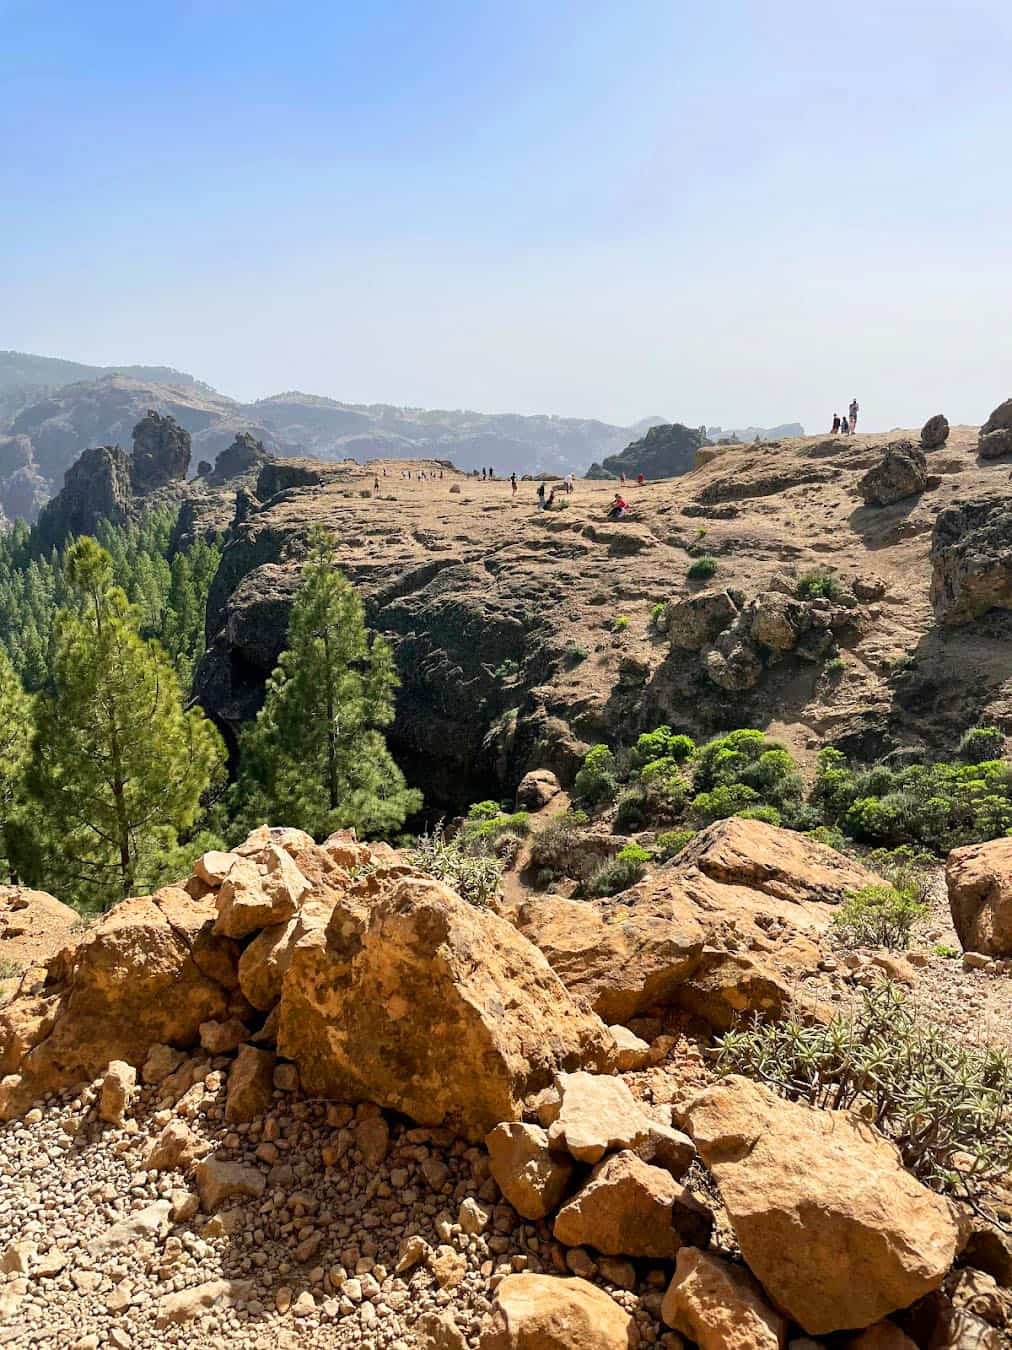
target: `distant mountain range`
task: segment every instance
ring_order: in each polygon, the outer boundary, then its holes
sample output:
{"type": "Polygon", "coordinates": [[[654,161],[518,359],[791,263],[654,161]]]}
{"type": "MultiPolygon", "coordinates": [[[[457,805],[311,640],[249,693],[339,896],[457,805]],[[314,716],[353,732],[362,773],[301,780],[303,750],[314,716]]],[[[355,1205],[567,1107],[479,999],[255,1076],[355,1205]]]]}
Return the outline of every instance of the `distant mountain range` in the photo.
{"type": "Polygon", "coordinates": [[[166,367],[139,366],[101,367],[10,351],[0,351],[0,519],[35,519],[42,505],[61,487],[64,473],[85,449],[100,445],[130,445],[132,429],[149,409],[171,414],[192,436],[194,464],[211,460],[241,432],[250,431],[275,456],[305,455],[324,460],[439,457],[466,469],[493,466],[497,474],[584,472],[592,462],[615,454],[665,420],[655,416],[626,427],[595,420],[542,415],[486,414],[463,410],[429,410],[380,404],[360,405],[293,391],[244,404],[224,396],[191,375],[166,367]]]}

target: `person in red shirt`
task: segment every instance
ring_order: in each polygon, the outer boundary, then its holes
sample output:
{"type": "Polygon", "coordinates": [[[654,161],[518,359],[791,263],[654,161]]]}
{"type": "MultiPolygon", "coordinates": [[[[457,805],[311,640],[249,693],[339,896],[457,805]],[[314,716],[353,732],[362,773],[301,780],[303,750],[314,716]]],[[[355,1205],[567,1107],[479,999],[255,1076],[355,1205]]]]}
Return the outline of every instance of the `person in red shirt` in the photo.
{"type": "Polygon", "coordinates": [[[644,476],[641,472],[637,476],[637,484],[641,486],[644,484],[644,476]]]}
{"type": "Polygon", "coordinates": [[[616,492],[611,507],[607,515],[607,519],[614,520],[622,518],[625,514],[628,508],[628,503],[616,492]]]}

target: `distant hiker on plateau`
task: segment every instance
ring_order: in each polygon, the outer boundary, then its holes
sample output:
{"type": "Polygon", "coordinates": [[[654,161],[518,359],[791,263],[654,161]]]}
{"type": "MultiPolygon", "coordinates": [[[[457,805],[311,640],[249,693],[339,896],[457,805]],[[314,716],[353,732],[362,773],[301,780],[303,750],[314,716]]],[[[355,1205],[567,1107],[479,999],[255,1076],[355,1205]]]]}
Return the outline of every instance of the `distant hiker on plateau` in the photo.
{"type": "Polygon", "coordinates": [[[841,424],[841,419],[839,415],[834,412],[832,424],[831,434],[835,435],[839,433],[841,424]]]}
{"type": "Polygon", "coordinates": [[[844,416],[841,422],[840,431],[842,435],[847,435],[850,431],[850,427],[848,422],[848,418],[844,416]]]}
{"type": "Polygon", "coordinates": [[[546,486],[544,482],[542,482],[537,490],[538,504],[538,510],[545,510],[545,500],[546,486]]]}
{"type": "Polygon", "coordinates": [[[517,479],[515,471],[511,473],[510,480],[512,491],[512,495],[516,496],[518,489],[517,479]]]}
{"type": "Polygon", "coordinates": [[[859,404],[855,397],[851,402],[849,406],[849,424],[851,433],[856,432],[857,418],[858,420],[859,404]]]}

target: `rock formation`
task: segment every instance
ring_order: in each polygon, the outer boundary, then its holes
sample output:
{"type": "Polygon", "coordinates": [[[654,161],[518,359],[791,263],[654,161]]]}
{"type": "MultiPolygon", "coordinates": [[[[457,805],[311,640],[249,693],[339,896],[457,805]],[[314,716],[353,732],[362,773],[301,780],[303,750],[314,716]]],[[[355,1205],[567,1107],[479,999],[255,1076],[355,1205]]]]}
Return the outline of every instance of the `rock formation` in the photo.
{"type": "Polygon", "coordinates": [[[76,534],[94,534],[99,523],[104,520],[114,525],[124,524],[129,517],[129,505],[132,494],[130,456],[118,446],[104,446],[86,450],[67,471],[62,490],[42,509],[37,526],[39,542],[46,548],[61,545],[68,536],[76,534]]]}
{"type": "Polygon", "coordinates": [[[883,458],[864,474],[858,483],[858,490],[867,503],[874,506],[886,506],[923,492],[927,485],[927,462],[923,451],[908,441],[899,441],[887,447],[883,458]]]}
{"type": "Polygon", "coordinates": [[[966,624],[993,609],[1004,610],[1012,609],[1012,512],[1006,495],[967,502],[949,507],[939,513],[934,526],[931,544],[931,598],[936,616],[944,624],[966,624]]]}
{"type": "Polygon", "coordinates": [[[945,873],[950,909],[957,934],[964,950],[1002,958],[1012,956],[1012,839],[1003,838],[954,849],[948,856],[945,873]]]}
{"type": "Polygon", "coordinates": [[[948,439],[950,429],[948,420],[943,414],[939,413],[929,418],[923,425],[920,435],[920,445],[922,449],[929,451],[942,447],[948,439]]]}
{"type": "Polygon", "coordinates": [[[210,473],[205,476],[209,485],[220,486],[235,479],[259,473],[270,460],[270,455],[261,442],[249,432],[240,432],[231,444],[220,452],[210,473]]]}
{"type": "Polygon", "coordinates": [[[189,470],[191,441],[190,434],[179,425],[171,415],[163,415],[150,408],[133,430],[133,452],[131,458],[131,483],[134,494],[143,495],[175,481],[184,481],[189,470]]]}
{"type": "Polygon", "coordinates": [[[993,459],[1000,458],[1012,452],[1012,399],[1008,399],[995,408],[980,428],[977,451],[983,459],[993,459]]]}
{"type": "Polygon", "coordinates": [[[694,467],[697,450],[706,443],[706,436],[699,430],[676,423],[650,427],[642,438],[627,445],[620,453],[606,457],[602,462],[592,464],[585,475],[589,478],[617,479],[623,471],[629,479],[635,479],[640,473],[649,479],[668,478],[687,473],[694,467]]]}

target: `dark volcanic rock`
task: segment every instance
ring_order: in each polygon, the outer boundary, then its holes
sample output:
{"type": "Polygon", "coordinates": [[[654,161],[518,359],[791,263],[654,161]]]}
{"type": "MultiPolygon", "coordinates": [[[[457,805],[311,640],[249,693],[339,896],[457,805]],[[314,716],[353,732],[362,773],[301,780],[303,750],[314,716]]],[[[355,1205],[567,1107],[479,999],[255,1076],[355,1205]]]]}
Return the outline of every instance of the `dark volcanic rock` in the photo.
{"type": "Polygon", "coordinates": [[[927,420],[921,430],[920,442],[922,449],[929,450],[939,448],[945,444],[949,435],[949,421],[942,413],[934,415],[927,420]]]}
{"type": "Polygon", "coordinates": [[[128,518],[131,499],[131,458],[118,446],[104,446],[86,450],[66,472],[63,489],[43,508],[38,523],[38,540],[44,548],[61,545],[68,536],[74,534],[93,534],[102,518],[113,524],[123,524],[128,518]]]}
{"type": "Polygon", "coordinates": [[[255,490],[257,498],[262,502],[268,502],[279,493],[296,487],[317,486],[323,481],[322,466],[313,462],[289,459],[282,461],[271,460],[261,468],[257,478],[255,490]]]}
{"type": "Polygon", "coordinates": [[[618,478],[622,472],[633,479],[640,473],[651,479],[672,477],[686,473],[694,467],[696,451],[706,443],[706,437],[698,430],[676,423],[651,427],[641,439],[633,442],[618,454],[605,458],[601,464],[592,464],[586,476],[593,479],[618,478]]]}
{"type": "Polygon", "coordinates": [[[993,609],[1012,610],[1012,508],[1007,498],[997,497],[953,505],[940,512],[934,527],[930,557],[932,565],[931,597],[937,618],[945,624],[964,624],[993,609]]]}
{"type": "Polygon", "coordinates": [[[927,462],[923,451],[908,441],[900,441],[886,447],[883,458],[863,475],[858,484],[858,491],[869,505],[886,506],[924,491],[927,484],[927,462]]]}
{"type": "Polygon", "coordinates": [[[978,451],[982,458],[993,459],[1012,453],[1012,399],[1008,399],[995,408],[980,429],[978,441],[978,451]]]}
{"type": "Polygon", "coordinates": [[[243,432],[238,434],[232,444],[222,451],[217,457],[213,470],[206,478],[211,485],[221,485],[231,480],[253,474],[269,461],[270,457],[261,442],[248,432],[243,432]]]}
{"type": "Polygon", "coordinates": [[[131,480],[134,493],[145,494],[174,481],[185,481],[190,462],[191,444],[190,434],[180,426],[170,414],[163,415],[150,408],[133,430],[133,451],[131,469],[131,480]]]}

